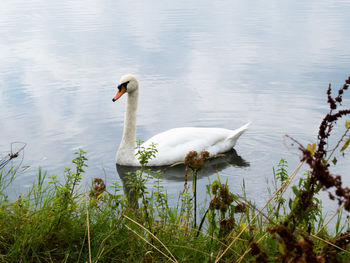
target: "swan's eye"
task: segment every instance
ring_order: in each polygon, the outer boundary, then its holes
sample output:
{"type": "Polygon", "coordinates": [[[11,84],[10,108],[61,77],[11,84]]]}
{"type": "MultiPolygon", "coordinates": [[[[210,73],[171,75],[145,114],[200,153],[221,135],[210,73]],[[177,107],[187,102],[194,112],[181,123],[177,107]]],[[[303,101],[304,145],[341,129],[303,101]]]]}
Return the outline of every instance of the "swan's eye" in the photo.
{"type": "Polygon", "coordinates": [[[127,86],[130,81],[128,81],[123,83],[119,85],[118,86],[118,90],[122,90],[121,89],[123,86],[127,91],[127,86]]]}

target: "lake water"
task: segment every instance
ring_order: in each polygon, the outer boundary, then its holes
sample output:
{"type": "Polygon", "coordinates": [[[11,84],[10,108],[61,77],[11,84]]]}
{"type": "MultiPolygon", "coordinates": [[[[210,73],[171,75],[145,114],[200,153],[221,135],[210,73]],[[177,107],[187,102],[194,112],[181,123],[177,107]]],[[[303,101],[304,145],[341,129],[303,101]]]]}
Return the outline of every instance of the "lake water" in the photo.
{"type": "MultiPolygon", "coordinates": [[[[286,147],[283,137],[287,133],[305,145],[316,142],[319,123],[328,110],[325,93],[329,83],[333,84],[335,92],[350,74],[350,1],[286,1],[156,1],[138,2],[106,0],[58,1],[28,0],[24,1],[2,0],[0,7],[0,153],[5,158],[10,149],[10,142],[27,142],[22,165],[30,165],[29,169],[19,174],[14,191],[19,194],[32,184],[39,166],[62,177],[64,168],[69,166],[74,153],[79,147],[87,151],[88,167],[84,183],[90,183],[92,177],[102,177],[109,184],[120,179],[115,166],[115,155],[121,139],[124,118],[125,96],[115,103],[111,101],[116,91],[116,85],[122,75],[131,73],[137,76],[140,86],[140,96],[137,120],[137,138],[144,140],[159,132],[176,127],[187,126],[236,128],[252,120],[250,128],[240,139],[235,148],[237,155],[231,163],[221,164],[219,173],[222,181],[228,181],[232,192],[242,193],[241,186],[244,178],[247,195],[261,205],[267,198],[266,180],[272,180],[272,169],[282,157],[287,159],[290,172],[298,165],[300,154],[297,149],[286,147]]],[[[182,169],[165,176],[164,184],[173,201],[185,184],[182,169]]],[[[344,175],[345,184],[350,185],[348,156],[340,159],[334,171],[344,175]]],[[[217,178],[214,168],[200,177],[198,187],[202,197],[207,183],[217,178]]],[[[344,129],[343,119],[334,135],[339,136],[344,129]]],[[[344,95],[344,106],[350,107],[349,92],[344,95]]],[[[336,202],[327,202],[332,211],[337,207],[336,202]]]]}

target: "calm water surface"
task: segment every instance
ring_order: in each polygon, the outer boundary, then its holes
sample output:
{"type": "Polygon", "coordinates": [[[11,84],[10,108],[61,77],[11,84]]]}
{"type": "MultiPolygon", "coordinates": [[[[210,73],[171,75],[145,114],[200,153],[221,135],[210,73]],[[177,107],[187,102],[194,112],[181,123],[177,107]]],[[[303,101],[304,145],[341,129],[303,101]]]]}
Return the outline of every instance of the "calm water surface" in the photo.
{"type": "MultiPolygon", "coordinates": [[[[116,170],[114,157],[121,139],[124,117],[125,97],[113,104],[111,100],[117,90],[115,85],[123,74],[132,73],[138,77],[140,85],[137,137],[144,140],[157,133],[173,127],[187,126],[236,128],[252,120],[252,126],[240,139],[235,149],[238,156],[229,162],[220,165],[221,179],[229,183],[232,191],[241,193],[241,186],[244,179],[248,196],[260,204],[267,199],[266,180],[272,179],[272,169],[282,157],[287,159],[291,171],[299,164],[299,150],[286,147],[282,135],[289,134],[304,144],[316,142],[316,135],[321,118],[327,111],[325,92],[329,82],[334,83],[334,89],[339,88],[350,72],[350,1],[344,1],[214,1],[148,1],[144,3],[108,0],[68,1],[2,0],[0,6],[0,150],[3,158],[10,151],[10,142],[21,141],[27,143],[22,164],[31,166],[16,181],[15,193],[19,194],[31,185],[40,166],[61,177],[65,167],[69,166],[74,153],[79,147],[88,152],[89,166],[83,183],[90,183],[92,177],[103,177],[108,184],[121,179],[116,170]]],[[[174,201],[183,186],[183,169],[167,174],[163,184],[174,201]]],[[[350,186],[350,161],[342,158],[335,171],[343,174],[345,183],[350,186]]],[[[216,179],[215,168],[202,174],[198,186],[202,195],[208,181],[216,179]]],[[[350,106],[349,94],[345,94],[344,106],[350,106]]],[[[336,208],[337,204],[328,202],[330,209],[336,208]]]]}

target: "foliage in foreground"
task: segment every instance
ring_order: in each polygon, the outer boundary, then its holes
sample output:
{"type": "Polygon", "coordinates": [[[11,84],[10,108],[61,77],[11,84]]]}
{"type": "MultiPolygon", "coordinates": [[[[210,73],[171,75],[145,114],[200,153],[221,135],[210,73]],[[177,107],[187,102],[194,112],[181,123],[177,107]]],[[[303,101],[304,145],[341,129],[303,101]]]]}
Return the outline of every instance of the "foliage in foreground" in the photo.
{"type": "Polygon", "coordinates": [[[208,153],[190,152],[184,161],[187,166],[184,189],[180,194],[177,205],[172,207],[168,203],[168,198],[158,173],[155,177],[146,168],[147,161],[155,155],[156,149],[154,145],[147,149],[139,147],[137,155],[142,166],[136,173],[130,174],[129,192],[127,196],[121,193],[121,187],[116,182],[109,190],[102,179],[95,177],[89,190],[84,192],[79,186],[86,164],[85,152],[79,149],[73,162],[74,170],[67,168],[64,174],[64,182],[57,180],[56,176],[49,176],[40,169],[37,178],[30,190],[14,201],[8,200],[7,191],[16,176],[16,169],[8,169],[4,166],[0,173],[0,262],[242,262],[347,262],[350,257],[349,247],[350,239],[349,222],[340,220],[343,209],[349,212],[349,188],[343,187],[340,176],[333,176],[330,172],[331,157],[339,150],[342,154],[349,144],[349,121],[345,122],[345,132],[331,151],[326,151],[328,140],[336,120],[348,114],[350,110],[336,111],[342,95],[350,81],[349,77],[335,99],[332,99],[330,87],[327,94],[330,107],[330,112],[321,123],[317,144],[304,147],[299,144],[303,157],[300,165],[289,175],[286,161],[282,159],[274,172],[274,181],[271,197],[263,208],[259,209],[243,194],[232,193],[225,182],[221,182],[220,177],[207,186],[208,206],[201,208],[202,213],[197,212],[196,191],[196,182],[197,174],[207,161],[208,153]],[[329,191],[330,198],[338,200],[339,208],[334,217],[334,230],[327,227],[330,221],[325,221],[317,195],[321,189],[329,191]],[[295,185],[291,186],[294,178],[304,161],[310,166],[310,171],[306,172],[295,185]],[[284,195],[290,187],[294,196],[287,198],[284,195]],[[147,188],[147,182],[153,182],[155,186],[147,188]],[[192,174],[192,187],[188,179],[192,174]],[[334,195],[330,190],[335,187],[334,195]]]}

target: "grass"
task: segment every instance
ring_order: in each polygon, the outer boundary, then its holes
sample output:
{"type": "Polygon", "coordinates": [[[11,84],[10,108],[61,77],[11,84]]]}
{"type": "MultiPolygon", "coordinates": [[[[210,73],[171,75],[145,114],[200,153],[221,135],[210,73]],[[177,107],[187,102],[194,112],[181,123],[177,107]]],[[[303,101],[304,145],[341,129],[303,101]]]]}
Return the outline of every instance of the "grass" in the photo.
{"type": "MultiPolygon", "coordinates": [[[[207,187],[210,202],[209,207],[202,209],[208,212],[201,215],[202,227],[196,227],[194,220],[193,192],[189,186],[182,193],[176,207],[167,206],[167,196],[158,178],[153,188],[149,189],[139,186],[145,183],[144,174],[136,174],[142,182],[134,182],[139,207],[135,207],[120,191],[116,184],[113,193],[108,192],[101,179],[95,179],[88,192],[81,191],[78,185],[84,170],[86,160],[83,151],[79,151],[73,162],[76,166],[74,170],[66,169],[64,182],[59,182],[55,176],[48,177],[46,172],[39,169],[38,176],[31,189],[14,201],[6,200],[6,187],[1,190],[0,215],[0,262],[213,262],[217,261],[228,262],[234,261],[239,262],[262,261],[266,259],[280,263],[283,255],[288,248],[272,229],[277,227],[291,212],[290,204],[296,197],[284,201],[283,194],[297,171],[288,176],[285,159],[280,161],[274,174],[275,182],[271,198],[262,209],[258,209],[253,203],[240,196],[230,193],[229,187],[218,179],[207,187]]],[[[318,256],[324,256],[325,251],[336,250],[336,258],[341,262],[345,262],[349,258],[348,245],[341,247],[334,247],[336,239],[340,237],[343,230],[349,227],[348,223],[342,224],[340,217],[334,217],[338,231],[328,231],[320,222],[324,222],[321,212],[321,204],[316,200],[317,208],[305,216],[305,220],[299,224],[294,236],[298,244],[306,235],[318,256]]],[[[6,173],[4,168],[1,173],[1,182],[11,182],[15,175],[15,170],[11,169],[6,173]]],[[[309,177],[307,173],[296,187],[300,187],[309,177]]]]}
{"type": "Polygon", "coordinates": [[[331,165],[336,165],[336,162],[328,162],[337,152],[342,154],[349,144],[349,122],[345,120],[345,132],[331,151],[324,151],[326,138],[334,126],[334,119],[329,116],[338,114],[334,106],[340,99],[341,91],[333,102],[329,92],[330,112],[322,122],[317,144],[304,147],[291,139],[300,149],[303,154],[302,160],[292,173],[288,173],[288,162],[282,158],[273,171],[274,180],[267,190],[270,194],[270,198],[262,208],[256,206],[253,201],[247,200],[243,186],[243,196],[230,192],[229,186],[220,180],[220,176],[206,187],[207,197],[210,201],[206,207],[197,207],[196,196],[196,175],[208,160],[208,154],[191,152],[184,161],[187,166],[184,188],[175,206],[169,206],[167,195],[160,176],[147,170],[146,163],[156,154],[156,145],[151,145],[148,149],[141,148],[139,142],[137,153],[141,166],[139,170],[130,174],[129,193],[124,195],[117,181],[107,188],[102,179],[94,178],[88,190],[81,189],[80,182],[87,166],[86,153],[82,150],[77,151],[72,162],[74,168],[65,168],[63,181],[39,169],[37,177],[29,191],[15,200],[8,200],[8,190],[16,176],[16,168],[8,167],[5,162],[0,171],[0,262],[256,262],[348,262],[350,257],[349,247],[350,239],[349,221],[342,219],[342,214],[349,212],[348,188],[342,186],[340,177],[333,176],[330,172],[331,165]],[[337,212],[326,221],[318,194],[323,188],[330,192],[330,198],[337,199],[339,206],[337,212]],[[307,164],[311,168],[295,183],[295,177],[299,172],[301,166],[307,164]],[[293,194],[287,198],[284,194],[289,190],[293,194]],[[149,180],[155,183],[148,189],[149,180]],[[192,175],[192,182],[187,179],[192,175]],[[322,134],[322,130],[330,131],[322,134]]]}

